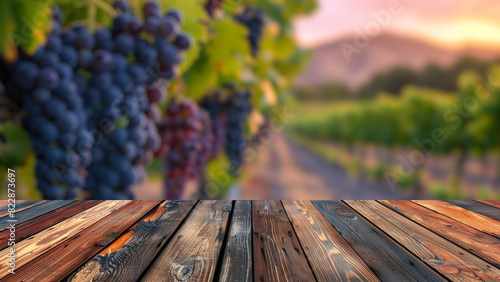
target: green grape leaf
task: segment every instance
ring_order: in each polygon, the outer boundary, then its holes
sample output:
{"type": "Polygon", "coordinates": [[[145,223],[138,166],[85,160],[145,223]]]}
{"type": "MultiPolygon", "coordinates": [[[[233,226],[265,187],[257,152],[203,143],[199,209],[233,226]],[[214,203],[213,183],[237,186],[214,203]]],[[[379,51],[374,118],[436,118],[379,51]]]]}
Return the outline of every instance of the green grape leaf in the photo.
{"type": "Polygon", "coordinates": [[[239,72],[243,66],[245,55],[249,54],[249,46],[246,38],[248,34],[247,28],[235,22],[231,19],[226,18],[224,20],[212,22],[212,27],[214,31],[214,36],[207,44],[207,53],[210,59],[210,63],[213,64],[221,75],[227,77],[234,79],[240,76],[239,72]]]}
{"type": "Polygon", "coordinates": [[[4,0],[0,2],[0,51],[3,58],[8,61],[14,61],[17,57],[17,51],[16,46],[20,47],[26,52],[30,54],[34,53],[40,45],[45,43],[45,37],[47,32],[51,26],[51,11],[50,7],[52,0],[34,2],[29,0],[4,0]]]}
{"type": "Polygon", "coordinates": [[[162,0],[161,2],[165,10],[174,9],[178,9],[182,11],[184,15],[184,21],[181,27],[182,30],[190,34],[194,40],[192,47],[186,52],[184,59],[180,66],[180,70],[181,74],[187,71],[194,63],[198,59],[201,49],[200,43],[205,43],[208,39],[208,33],[206,23],[208,20],[208,16],[203,7],[205,0],[184,0],[180,1],[162,0]]]}
{"type": "Polygon", "coordinates": [[[108,0],[67,0],[60,4],[59,7],[63,12],[65,17],[65,25],[72,25],[76,23],[85,23],[91,33],[98,27],[105,26],[105,27],[110,26],[112,18],[116,15],[116,13],[110,4],[114,1],[108,0]]]}
{"type": "Polygon", "coordinates": [[[13,167],[21,165],[25,160],[31,149],[31,145],[29,137],[27,133],[19,126],[10,121],[8,121],[0,125],[0,134],[3,135],[6,141],[5,143],[0,143],[0,165],[7,167],[13,167]]]}
{"type": "Polygon", "coordinates": [[[184,81],[186,85],[188,85],[187,91],[187,95],[193,99],[197,99],[201,97],[211,88],[215,86],[216,80],[216,72],[214,66],[210,62],[209,58],[204,47],[202,50],[198,59],[192,66],[183,76],[184,81]]]}

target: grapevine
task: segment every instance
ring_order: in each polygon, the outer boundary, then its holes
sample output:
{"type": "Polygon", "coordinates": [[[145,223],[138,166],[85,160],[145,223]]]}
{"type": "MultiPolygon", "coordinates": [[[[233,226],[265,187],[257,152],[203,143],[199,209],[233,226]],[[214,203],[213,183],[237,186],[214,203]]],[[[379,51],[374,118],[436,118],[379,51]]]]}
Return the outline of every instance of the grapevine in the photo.
{"type": "Polygon", "coordinates": [[[186,183],[190,179],[195,179],[201,172],[211,156],[211,152],[214,139],[212,134],[209,114],[203,110],[193,100],[184,100],[182,101],[172,101],[169,105],[166,111],[166,116],[160,127],[161,135],[164,144],[163,153],[164,151],[165,173],[166,198],[171,199],[179,199],[182,195],[183,189],[186,183]]]}
{"type": "Polygon", "coordinates": [[[75,57],[68,59],[67,53],[76,54],[77,50],[64,44],[61,38],[60,17],[55,13],[52,22],[52,32],[48,34],[46,46],[42,47],[33,56],[21,52],[17,61],[7,66],[8,70],[2,76],[8,96],[20,106],[25,113],[22,122],[23,126],[29,134],[37,159],[36,170],[37,186],[45,199],[69,199],[76,198],[80,192],[80,188],[84,186],[85,181],[82,173],[92,160],[90,151],[94,141],[86,126],[86,114],[81,96],[79,94],[73,70],[75,57]]]}

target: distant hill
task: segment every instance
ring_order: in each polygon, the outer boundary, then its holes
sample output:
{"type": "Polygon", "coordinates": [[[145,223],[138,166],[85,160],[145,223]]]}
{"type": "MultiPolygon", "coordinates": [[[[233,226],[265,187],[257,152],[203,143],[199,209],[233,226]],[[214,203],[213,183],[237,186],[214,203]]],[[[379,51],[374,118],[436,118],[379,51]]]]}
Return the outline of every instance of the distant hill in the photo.
{"type": "Polygon", "coordinates": [[[350,63],[347,61],[340,47],[343,42],[354,45],[354,38],[346,38],[318,47],[312,51],[311,59],[306,70],[296,81],[297,85],[306,86],[322,85],[331,82],[340,82],[351,88],[355,88],[369,81],[374,74],[385,71],[397,66],[402,66],[419,71],[431,63],[444,67],[450,66],[459,59],[465,56],[483,60],[490,60],[500,58],[500,46],[497,50],[491,47],[469,46],[460,49],[456,49],[439,46],[420,39],[403,37],[391,34],[382,34],[372,39],[370,44],[359,52],[352,54],[350,63]]]}

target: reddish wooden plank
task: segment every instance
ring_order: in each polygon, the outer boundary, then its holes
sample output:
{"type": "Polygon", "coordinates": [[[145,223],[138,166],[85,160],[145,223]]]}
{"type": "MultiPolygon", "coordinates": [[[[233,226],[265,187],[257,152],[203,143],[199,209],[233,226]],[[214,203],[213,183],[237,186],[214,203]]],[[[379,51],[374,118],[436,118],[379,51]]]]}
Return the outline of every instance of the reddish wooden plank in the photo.
{"type": "Polygon", "coordinates": [[[494,236],[500,239],[500,221],[495,220],[489,217],[475,212],[455,205],[444,201],[421,201],[419,200],[414,202],[425,207],[463,223],[484,232],[494,236]]]}
{"type": "Polygon", "coordinates": [[[500,208],[500,200],[477,200],[478,202],[488,205],[498,208],[500,208]]]}
{"type": "Polygon", "coordinates": [[[374,201],[344,201],[350,206],[387,234],[393,238],[416,256],[447,278],[453,281],[467,281],[479,279],[486,280],[496,280],[500,279],[500,269],[499,269],[451,242],[445,239],[379,203],[374,201]]]}
{"type": "Polygon", "coordinates": [[[172,238],[172,241],[159,253],[146,272],[142,280],[145,281],[212,281],[214,277],[220,251],[224,238],[229,216],[232,208],[231,201],[202,201],[195,208],[184,223],[172,238]]]}
{"type": "Polygon", "coordinates": [[[416,222],[434,232],[477,255],[499,268],[500,266],[500,239],[496,238],[446,216],[442,215],[410,201],[380,201],[385,205],[397,212],[416,222]]]}
{"type": "Polygon", "coordinates": [[[66,241],[16,271],[16,274],[7,276],[4,281],[60,281],[81,265],[116,239],[126,230],[160,203],[160,201],[134,201],[122,207],[115,212],[98,221],[81,232],[73,236],[66,241]]]}
{"type": "MultiPolygon", "coordinates": [[[[130,201],[106,201],[82,212],[77,215],[57,224],[50,228],[42,231],[16,244],[16,267],[19,268],[34,260],[45,253],[103,218],[116,211],[120,208],[130,203],[130,201]]],[[[0,278],[7,276],[10,268],[7,264],[7,260],[0,261],[0,278]]],[[[0,257],[6,257],[11,250],[5,249],[0,252],[0,257]]]]}
{"type": "Polygon", "coordinates": [[[144,218],[131,228],[117,240],[109,246],[104,249],[69,277],[71,281],[134,281],[138,280],[153,259],[160,251],[196,203],[195,201],[165,201],[150,215],[144,218]]]}
{"type": "Polygon", "coordinates": [[[443,277],[388,236],[382,231],[340,201],[312,201],[315,205],[341,235],[360,256],[365,262],[382,281],[446,281],[443,277]]]}
{"type": "Polygon", "coordinates": [[[253,253],[254,279],[260,281],[316,281],[303,250],[280,201],[253,201],[252,222],[253,220],[253,253]]]}
{"type": "Polygon", "coordinates": [[[482,215],[492,218],[498,221],[500,221],[500,209],[475,201],[453,200],[447,200],[447,202],[482,215]]]}
{"type": "Polygon", "coordinates": [[[380,281],[378,278],[358,255],[327,220],[310,201],[281,201],[294,228],[317,280],[320,281],[380,281]]]}
{"type": "MultiPolygon", "coordinates": [[[[40,216],[29,220],[18,225],[16,223],[16,243],[45,229],[71,217],[81,212],[102,202],[102,201],[93,201],[77,201],[72,203],[68,205],[55,210],[51,211],[40,216]]],[[[4,249],[7,245],[10,234],[10,230],[5,230],[0,233],[0,250],[4,249]]]]}

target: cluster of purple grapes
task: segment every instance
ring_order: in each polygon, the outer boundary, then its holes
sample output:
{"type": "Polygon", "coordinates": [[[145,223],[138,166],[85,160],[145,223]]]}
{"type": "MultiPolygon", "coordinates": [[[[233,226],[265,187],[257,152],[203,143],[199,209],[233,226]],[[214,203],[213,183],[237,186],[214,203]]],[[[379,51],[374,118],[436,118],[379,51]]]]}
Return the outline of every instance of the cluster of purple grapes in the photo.
{"type": "Polygon", "coordinates": [[[211,121],[212,129],[212,133],[214,137],[214,141],[210,153],[211,158],[217,157],[224,148],[226,144],[226,140],[225,125],[227,121],[227,115],[224,109],[224,97],[220,91],[218,91],[212,95],[208,95],[201,100],[199,104],[203,109],[209,113],[211,121]]]}
{"type": "Polygon", "coordinates": [[[85,183],[82,173],[92,160],[91,151],[94,141],[92,134],[88,131],[86,125],[87,115],[84,109],[84,104],[79,94],[74,70],[78,67],[77,53],[73,48],[64,43],[61,37],[61,18],[59,13],[55,13],[53,19],[53,27],[51,32],[48,36],[46,45],[38,49],[34,55],[28,55],[19,50],[20,55],[17,61],[7,65],[1,75],[8,94],[25,112],[22,123],[30,136],[37,159],[36,167],[37,185],[45,199],[71,199],[77,197],[85,183]]]}
{"type": "Polygon", "coordinates": [[[239,170],[244,160],[244,154],[246,123],[252,110],[252,106],[250,100],[251,93],[247,90],[234,90],[231,96],[229,96],[225,104],[225,109],[227,116],[227,121],[225,125],[226,139],[226,154],[230,162],[230,173],[237,175],[239,174],[239,170]]]}
{"type": "Polygon", "coordinates": [[[236,175],[243,162],[243,155],[246,142],[245,137],[246,123],[252,108],[249,100],[251,95],[249,91],[245,90],[237,90],[234,86],[230,85],[211,96],[207,96],[200,102],[200,106],[209,113],[212,121],[212,131],[215,141],[212,147],[212,157],[217,156],[224,146],[226,153],[230,162],[230,172],[236,175]],[[223,94],[228,91],[227,95],[223,94]]]}
{"type": "Polygon", "coordinates": [[[244,11],[240,14],[235,16],[235,20],[241,23],[247,27],[249,31],[248,39],[250,46],[252,55],[256,58],[259,48],[259,44],[262,37],[263,28],[265,23],[265,19],[264,12],[259,9],[255,9],[249,6],[247,6],[244,11]]]}
{"type": "Polygon", "coordinates": [[[176,69],[182,58],[182,52],[192,44],[189,36],[180,31],[182,16],[179,11],[171,10],[162,16],[159,3],[147,1],[143,7],[144,22],[134,15],[125,1],[116,1],[113,6],[120,13],[113,21],[112,29],[102,28],[91,34],[84,25],[62,30],[62,13],[54,13],[53,31],[48,35],[46,45],[31,56],[22,54],[16,63],[2,68],[2,77],[9,95],[26,113],[23,123],[30,135],[37,158],[36,172],[39,189],[46,199],[70,199],[80,196],[80,188],[84,188],[87,198],[100,199],[128,199],[134,197],[128,188],[142,179],[144,175],[144,165],[150,161],[161,143],[156,124],[159,120],[156,104],[164,99],[165,84],[176,75],[176,69]]]}
{"type": "Polygon", "coordinates": [[[188,100],[181,101],[172,101],[167,108],[165,118],[159,127],[163,143],[163,147],[161,153],[165,161],[166,170],[165,179],[165,197],[168,199],[180,199],[187,180],[194,179],[199,176],[211,156],[211,147],[214,142],[211,130],[210,118],[207,112],[203,111],[194,101],[188,100]]]}
{"type": "Polygon", "coordinates": [[[86,190],[91,192],[92,198],[105,199],[119,199],[134,198],[129,188],[144,177],[144,165],[152,160],[154,152],[159,149],[161,142],[156,126],[158,119],[156,104],[164,99],[165,81],[174,77],[177,65],[182,61],[181,51],[190,47],[191,41],[187,35],[180,32],[180,26],[182,19],[180,12],[174,10],[167,12],[165,16],[161,16],[161,8],[157,2],[147,1],[143,7],[144,21],[139,20],[129,9],[127,2],[118,1],[112,6],[121,13],[113,20],[112,30],[104,29],[98,30],[94,35],[95,44],[94,57],[99,61],[90,63],[90,72],[89,85],[83,94],[90,117],[87,125],[99,131],[101,137],[93,148],[93,162],[90,167],[86,190]]]}

